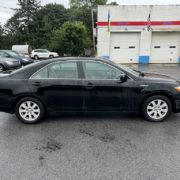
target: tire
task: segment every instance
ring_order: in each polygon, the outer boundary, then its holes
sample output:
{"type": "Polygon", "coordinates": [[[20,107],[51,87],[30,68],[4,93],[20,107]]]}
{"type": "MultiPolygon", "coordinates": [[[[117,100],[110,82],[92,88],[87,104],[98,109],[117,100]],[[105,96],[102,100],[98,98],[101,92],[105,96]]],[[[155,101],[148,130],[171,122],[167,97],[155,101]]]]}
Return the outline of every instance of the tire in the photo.
{"type": "Polygon", "coordinates": [[[39,58],[36,54],[34,57],[35,60],[38,60],[39,58]]]}
{"type": "Polygon", "coordinates": [[[55,57],[52,55],[50,55],[49,58],[52,59],[55,57]]]}
{"type": "Polygon", "coordinates": [[[167,97],[158,95],[157,96],[153,96],[147,99],[144,103],[142,109],[143,116],[144,116],[146,120],[154,122],[160,122],[166,120],[170,115],[172,111],[172,105],[170,101],[167,97]]]}
{"type": "Polygon", "coordinates": [[[33,124],[37,123],[41,121],[44,115],[44,107],[42,103],[38,100],[34,98],[30,98],[24,98],[20,100],[17,104],[15,108],[15,113],[18,119],[22,122],[28,124],[33,124]]]}
{"type": "Polygon", "coordinates": [[[0,73],[4,71],[4,67],[1,63],[0,66],[0,73]]]}

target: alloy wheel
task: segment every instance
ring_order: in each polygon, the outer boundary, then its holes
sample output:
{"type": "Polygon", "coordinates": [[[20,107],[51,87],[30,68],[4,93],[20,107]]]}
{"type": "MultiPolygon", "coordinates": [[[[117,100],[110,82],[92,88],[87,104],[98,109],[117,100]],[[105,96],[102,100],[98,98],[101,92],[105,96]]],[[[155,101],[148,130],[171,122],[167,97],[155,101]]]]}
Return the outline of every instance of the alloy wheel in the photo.
{"type": "Polygon", "coordinates": [[[38,60],[39,58],[36,54],[34,57],[35,60],[38,60]]]}
{"type": "Polygon", "coordinates": [[[0,66],[0,72],[3,72],[4,70],[4,68],[1,64],[0,66]]]}
{"type": "Polygon", "coordinates": [[[26,102],[22,102],[19,107],[19,115],[22,116],[20,117],[26,121],[31,122],[36,121],[39,117],[41,113],[41,111],[39,105],[37,103],[30,101],[24,101],[26,102]]]}
{"type": "Polygon", "coordinates": [[[163,101],[165,100],[159,99],[154,99],[156,100],[152,100],[147,106],[147,112],[148,116],[156,121],[157,121],[164,118],[167,114],[169,109],[168,110],[168,106],[167,102],[163,101]]]}

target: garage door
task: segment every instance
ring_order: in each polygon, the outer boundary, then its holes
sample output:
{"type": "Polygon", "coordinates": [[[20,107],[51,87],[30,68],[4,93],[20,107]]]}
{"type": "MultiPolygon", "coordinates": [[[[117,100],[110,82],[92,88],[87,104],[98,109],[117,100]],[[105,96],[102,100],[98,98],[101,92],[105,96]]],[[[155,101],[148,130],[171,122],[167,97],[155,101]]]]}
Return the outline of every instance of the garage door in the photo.
{"type": "Polygon", "coordinates": [[[162,32],[156,33],[158,32],[154,33],[153,32],[152,39],[151,48],[151,52],[150,63],[178,63],[178,61],[180,53],[180,33],[178,32],[162,32]]]}
{"type": "Polygon", "coordinates": [[[111,40],[110,55],[110,59],[118,63],[138,63],[140,38],[140,33],[111,33],[111,40]]]}

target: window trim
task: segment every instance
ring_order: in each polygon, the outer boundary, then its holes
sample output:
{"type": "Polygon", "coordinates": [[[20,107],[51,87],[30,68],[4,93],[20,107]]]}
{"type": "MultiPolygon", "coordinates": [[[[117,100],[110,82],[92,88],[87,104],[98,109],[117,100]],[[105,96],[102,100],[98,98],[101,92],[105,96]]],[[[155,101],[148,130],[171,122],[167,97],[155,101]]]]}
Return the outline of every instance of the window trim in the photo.
{"type": "MultiPolygon", "coordinates": [[[[83,66],[83,62],[87,62],[88,61],[92,62],[96,62],[108,65],[109,66],[120,71],[125,75],[126,74],[130,80],[134,81],[134,79],[130,76],[128,75],[124,72],[118,68],[111,65],[105,62],[103,62],[96,60],[92,60],[93,59],[89,60],[68,60],[63,62],[76,62],[78,70],[78,79],[71,79],[61,78],[57,78],[60,80],[77,80],[75,81],[79,80],[78,81],[84,80],[88,80],[89,79],[85,79],[85,74],[83,66]]],[[[58,79],[56,78],[40,78],[36,79],[32,78],[36,72],[37,74],[38,72],[52,64],[61,62],[63,61],[56,61],[58,62],[53,62],[48,64],[41,68],[30,76],[29,80],[50,80],[48,79],[52,80],[56,80],[58,79]]],[[[104,80],[102,81],[116,80],[116,81],[119,79],[100,79],[92,80],[92,79],[88,81],[97,81],[104,80]]]]}
{"type": "MultiPolygon", "coordinates": [[[[30,76],[29,80],[81,80],[80,75],[79,69],[78,66],[78,61],[77,60],[73,60],[71,61],[67,61],[61,62],[61,61],[49,63],[49,64],[44,66],[44,67],[41,68],[30,76]],[[78,74],[78,78],[73,79],[69,78],[38,78],[36,79],[37,78],[32,78],[35,74],[46,68],[49,69],[48,66],[55,64],[62,63],[68,63],[69,62],[75,62],[76,64],[78,74]]],[[[48,69],[48,73],[49,75],[49,71],[48,69]]]]}

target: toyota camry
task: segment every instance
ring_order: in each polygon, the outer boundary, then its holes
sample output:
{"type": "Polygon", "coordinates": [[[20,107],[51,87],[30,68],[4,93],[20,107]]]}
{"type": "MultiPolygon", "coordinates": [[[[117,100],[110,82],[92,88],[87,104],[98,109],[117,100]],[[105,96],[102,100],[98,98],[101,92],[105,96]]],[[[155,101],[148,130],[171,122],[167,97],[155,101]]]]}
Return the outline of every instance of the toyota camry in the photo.
{"type": "Polygon", "coordinates": [[[10,113],[15,113],[19,120],[25,123],[36,123],[43,119],[45,114],[57,113],[80,112],[107,112],[111,113],[118,112],[130,112],[141,113],[147,120],[157,122],[162,121],[168,118],[172,112],[176,113],[180,112],[180,83],[176,80],[164,75],[149,73],[145,73],[134,70],[122,65],[118,65],[113,62],[99,59],[89,58],[58,58],[60,59],[47,60],[35,63],[21,69],[15,70],[8,74],[0,74],[0,111],[10,113]]]}

